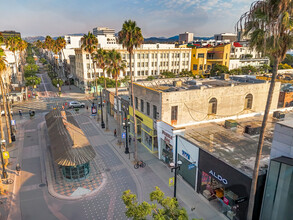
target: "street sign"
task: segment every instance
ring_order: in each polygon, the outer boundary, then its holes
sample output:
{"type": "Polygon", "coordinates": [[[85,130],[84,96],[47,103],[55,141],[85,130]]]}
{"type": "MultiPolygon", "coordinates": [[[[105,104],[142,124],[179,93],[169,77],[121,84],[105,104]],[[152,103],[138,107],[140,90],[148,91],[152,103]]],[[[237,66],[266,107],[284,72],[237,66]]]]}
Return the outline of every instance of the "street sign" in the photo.
{"type": "Polygon", "coordinates": [[[189,164],[188,167],[189,170],[194,168],[195,166],[195,164],[189,164]]]}
{"type": "Polygon", "coordinates": [[[122,139],[126,138],[126,133],[124,131],[121,135],[122,139]]]}
{"type": "Polygon", "coordinates": [[[4,151],[3,154],[3,159],[9,159],[10,158],[9,153],[8,151],[4,151]]]}
{"type": "Polygon", "coordinates": [[[174,177],[170,177],[172,178],[169,178],[169,184],[170,188],[172,186],[174,186],[174,177]]]}
{"type": "Polygon", "coordinates": [[[16,125],[16,121],[15,120],[11,120],[11,125],[16,125]]]}

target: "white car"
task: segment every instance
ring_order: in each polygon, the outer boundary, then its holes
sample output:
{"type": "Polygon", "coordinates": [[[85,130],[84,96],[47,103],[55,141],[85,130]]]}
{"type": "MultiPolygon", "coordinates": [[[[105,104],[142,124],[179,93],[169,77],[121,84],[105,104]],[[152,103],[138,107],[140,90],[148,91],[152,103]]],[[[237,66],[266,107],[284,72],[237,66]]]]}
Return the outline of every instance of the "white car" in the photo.
{"type": "MultiPolygon", "coordinates": [[[[1,116],[4,116],[5,115],[5,111],[3,109],[1,112],[1,116]]],[[[11,109],[11,115],[13,115],[13,111],[11,109]]]]}
{"type": "Polygon", "coordinates": [[[71,101],[69,104],[69,108],[84,108],[85,107],[85,103],[83,103],[76,101],[71,101]]]}

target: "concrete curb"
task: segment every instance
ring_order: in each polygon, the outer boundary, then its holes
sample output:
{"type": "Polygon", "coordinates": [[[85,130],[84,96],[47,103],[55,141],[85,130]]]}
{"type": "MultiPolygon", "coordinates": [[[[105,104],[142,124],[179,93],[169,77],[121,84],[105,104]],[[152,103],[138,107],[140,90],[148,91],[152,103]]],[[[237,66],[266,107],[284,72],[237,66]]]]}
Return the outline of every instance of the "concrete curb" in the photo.
{"type": "MultiPolygon", "coordinates": [[[[50,166],[51,166],[49,159],[50,157],[50,153],[47,148],[45,140],[45,138],[42,138],[43,142],[41,143],[42,153],[44,155],[45,167],[46,175],[47,177],[46,182],[47,180],[48,192],[54,197],[63,200],[71,200],[71,201],[83,199],[94,195],[100,191],[105,185],[107,181],[107,177],[106,174],[102,173],[103,178],[102,183],[98,188],[90,192],[90,193],[79,196],[75,196],[75,197],[61,195],[54,191],[52,178],[50,166]],[[44,148],[45,145],[45,150],[44,148]]],[[[41,135],[44,136],[45,128],[44,130],[45,125],[45,122],[41,122],[43,123],[40,123],[40,127],[41,135]]]]}

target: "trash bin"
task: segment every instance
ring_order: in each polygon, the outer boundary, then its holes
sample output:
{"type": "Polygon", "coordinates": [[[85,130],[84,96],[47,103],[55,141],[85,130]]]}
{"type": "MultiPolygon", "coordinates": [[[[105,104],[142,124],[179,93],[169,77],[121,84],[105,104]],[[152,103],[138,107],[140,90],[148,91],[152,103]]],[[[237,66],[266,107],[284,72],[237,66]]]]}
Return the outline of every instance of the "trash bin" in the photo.
{"type": "Polygon", "coordinates": [[[12,143],[13,142],[17,141],[16,140],[16,138],[14,134],[11,134],[12,143]]]}

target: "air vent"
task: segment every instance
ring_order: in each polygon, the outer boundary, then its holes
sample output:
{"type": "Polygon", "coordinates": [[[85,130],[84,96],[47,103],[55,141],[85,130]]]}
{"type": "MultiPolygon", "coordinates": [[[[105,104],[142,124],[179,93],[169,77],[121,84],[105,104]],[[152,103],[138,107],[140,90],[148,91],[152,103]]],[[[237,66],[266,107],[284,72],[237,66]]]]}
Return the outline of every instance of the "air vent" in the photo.
{"type": "Polygon", "coordinates": [[[280,111],[276,111],[273,113],[273,117],[277,119],[284,119],[285,117],[285,113],[284,113],[280,111]]]}
{"type": "Polygon", "coordinates": [[[229,129],[234,128],[238,127],[237,126],[237,121],[235,120],[226,120],[225,123],[225,128],[229,129]]]}
{"type": "Polygon", "coordinates": [[[260,134],[261,127],[252,127],[251,125],[247,125],[246,127],[245,125],[245,133],[249,134],[250,135],[256,135],[260,134]]]}

